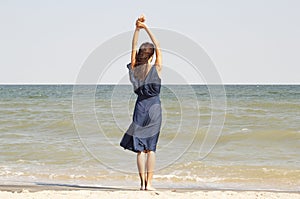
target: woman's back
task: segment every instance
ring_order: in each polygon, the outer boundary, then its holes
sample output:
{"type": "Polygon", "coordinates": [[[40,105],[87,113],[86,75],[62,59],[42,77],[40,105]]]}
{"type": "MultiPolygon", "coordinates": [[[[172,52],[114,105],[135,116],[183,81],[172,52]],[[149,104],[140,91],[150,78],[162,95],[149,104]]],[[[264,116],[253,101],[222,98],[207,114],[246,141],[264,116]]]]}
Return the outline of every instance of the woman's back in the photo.
{"type": "Polygon", "coordinates": [[[143,99],[155,96],[158,96],[160,93],[161,84],[161,80],[157,72],[156,66],[152,65],[149,70],[148,72],[146,66],[144,68],[145,73],[141,73],[143,72],[143,68],[138,71],[140,66],[136,67],[133,70],[130,63],[129,65],[128,63],[127,67],[129,71],[130,80],[134,88],[134,92],[139,96],[139,99],[143,99]],[[143,78],[139,79],[135,77],[135,73],[137,73],[140,72],[142,77],[143,78]]]}
{"type": "Polygon", "coordinates": [[[149,64],[142,64],[144,65],[140,65],[136,67],[134,67],[133,71],[135,79],[142,81],[144,81],[151,68],[151,65],[149,64]]]}

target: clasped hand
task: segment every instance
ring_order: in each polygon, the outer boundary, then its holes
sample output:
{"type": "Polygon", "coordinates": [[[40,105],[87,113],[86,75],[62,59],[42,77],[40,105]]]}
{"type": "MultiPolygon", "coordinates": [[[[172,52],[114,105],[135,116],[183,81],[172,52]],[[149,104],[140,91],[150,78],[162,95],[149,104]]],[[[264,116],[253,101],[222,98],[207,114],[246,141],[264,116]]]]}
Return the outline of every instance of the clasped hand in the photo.
{"type": "Polygon", "coordinates": [[[146,28],[145,20],[146,20],[145,16],[143,15],[141,15],[136,21],[136,28],[138,29],[142,29],[146,28]]]}

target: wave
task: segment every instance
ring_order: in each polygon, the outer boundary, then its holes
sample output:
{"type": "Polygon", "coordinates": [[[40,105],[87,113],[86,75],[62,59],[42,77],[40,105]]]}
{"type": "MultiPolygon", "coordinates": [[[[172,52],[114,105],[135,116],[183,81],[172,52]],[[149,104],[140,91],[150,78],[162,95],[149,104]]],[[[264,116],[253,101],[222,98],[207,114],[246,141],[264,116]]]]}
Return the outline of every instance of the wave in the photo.
{"type": "Polygon", "coordinates": [[[222,135],[219,139],[218,142],[222,143],[235,141],[239,141],[244,142],[247,140],[251,140],[255,142],[272,142],[276,141],[280,142],[287,141],[294,141],[295,143],[300,140],[300,134],[298,131],[280,130],[276,130],[254,131],[250,129],[246,128],[244,128],[240,130],[242,131],[231,133],[226,135],[222,135]]]}
{"type": "MultiPolygon", "coordinates": [[[[298,177],[300,174],[300,169],[292,169],[276,167],[264,167],[240,165],[235,166],[231,165],[218,166],[210,165],[197,161],[184,163],[177,163],[162,171],[155,171],[154,179],[155,183],[163,187],[207,188],[220,188],[243,189],[252,189],[250,188],[271,190],[272,189],[282,190],[299,191],[300,180],[298,177]]],[[[97,169],[97,165],[91,168],[89,164],[87,167],[53,168],[52,169],[46,165],[38,165],[35,163],[35,169],[30,168],[24,169],[0,166],[0,174],[4,180],[34,180],[40,182],[57,182],[83,184],[119,184],[129,184],[138,185],[138,174],[128,174],[120,173],[110,170],[97,169]]]]}

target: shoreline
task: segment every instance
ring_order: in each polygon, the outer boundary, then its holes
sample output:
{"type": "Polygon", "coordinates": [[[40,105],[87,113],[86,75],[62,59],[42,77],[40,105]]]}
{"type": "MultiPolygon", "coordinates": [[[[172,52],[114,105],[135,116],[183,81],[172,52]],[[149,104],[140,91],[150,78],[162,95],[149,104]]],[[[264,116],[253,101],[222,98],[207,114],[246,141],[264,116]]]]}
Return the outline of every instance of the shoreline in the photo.
{"type": "Polygon", "coordinates": [[[206,198],[210,199],[223,197],[235,199],[236,198],[291,198],[300,199],[300,191],[268,190],[245,190],[223,189],[215,189],[173,188],[159,188],[155,191],[142,191],[138,190],[138,187],[126,187],[104,186],[95,186],[68,184],[34,183],[36,184],[0,184],[0,198],[56,198],[64,196],[68,198],[142,198],[181,198],[206,198]]]}
{"type": "MultiPolygon", "coordinates": [[[[25,183],[14,183],[0,184],[0,191],[21,192],[22,190],[26,190],[30,192],[35,192],[48,190],[55,191],[74,191],[79,190],[102,191],[140,191],[138,186],[119,186],[85,185],[65,183],[57,183],[35,182],[27,182],[25,183]]],[[[168,188],[162,187],[164,188],[155,188],[159,191],[185,192],[206,191],[226,191],[243,192],[247,191],[252,192],[263,192],[286,193],[295,193],[300,194],[300,189],[299,191],[295,190],[296,191],[290,190],[268,189],[245,189],[223,188],[184,188],[178,187],[172,188],[168,188]]]]}
{"type": "MultiPolygon", "coordinates": [[[[199,196],[199,194],[209,195],[211,193],[218,194],[220,197],[226,195],[230,196],[237,195],[239,198],[246,194],[247,195],[255,196],[259,196],[270,197],[276,196],[276,198],[282,198],[281,196],[293,198],[300,198],[300,191],[271,190],[249,189],[242,190],[228,189],[211,189],[189,188],[159,188],[155,191],[141,191],[136,187],[99,186],[87,185],[65,184],[49,183],[45,183],[37,182],[32,184],[0,184],[0,197],[3,198],[4,194],[12,194],[21,196],[28,194],[32,196],[36,194],[46,193],[51,194],[55,197],[59,194],[63,193],[68,195],[68,198],[72,198],[79,193],[96,193],[100,194],[107,193],[112,193],[125,195],[130,196],[133,194],[136,195],[137,191],[139,194],[162,195],[170,195],[186,196],[186,194],[190,194],[199,196]]],[[[259,197],[253,197],[256,198],[261,198],[259,197]]]]}

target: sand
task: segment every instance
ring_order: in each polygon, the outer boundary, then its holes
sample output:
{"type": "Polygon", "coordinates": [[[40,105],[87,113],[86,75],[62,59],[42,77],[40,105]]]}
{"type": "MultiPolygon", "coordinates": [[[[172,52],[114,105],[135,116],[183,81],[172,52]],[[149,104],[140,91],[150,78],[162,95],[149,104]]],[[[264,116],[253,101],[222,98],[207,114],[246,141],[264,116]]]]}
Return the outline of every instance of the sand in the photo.
{"type": "Polygon", "coordinates": [[[159,189],[156,191],[140,191],[134,188],[114,187],[97,187],[79,186],[49,185],[46,184],[42,185],[29,186],[21,185],[0,185],[0,199],[29,199],[36,198],[40,199],[57,198],[64,198],[75,199],[88,198],[92,199],[95,198],[99,199],[100,198],[133,199],[141,199],[139,198],[148,199],[167,199],[172,198],[176,199],[185,198],[194,199],[198,198],[215,199],[223,198],[234,199],[260,199],[264,198],[271,199],[300,199],[300,192],[266,191],[245,191],[223,190],[207,190],[185,189],[159,189]]]}

